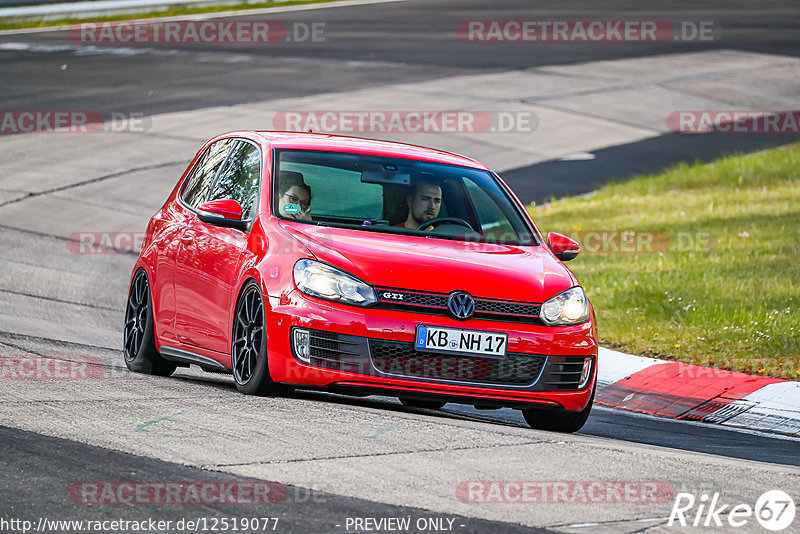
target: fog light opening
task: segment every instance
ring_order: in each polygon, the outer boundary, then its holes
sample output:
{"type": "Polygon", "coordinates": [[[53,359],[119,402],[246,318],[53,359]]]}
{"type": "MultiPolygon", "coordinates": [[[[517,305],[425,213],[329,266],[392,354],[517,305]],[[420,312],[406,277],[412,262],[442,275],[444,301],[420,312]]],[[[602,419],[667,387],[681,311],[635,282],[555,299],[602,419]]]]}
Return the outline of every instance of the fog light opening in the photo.
{"type": "Polygon", "coordinates": [[[302,329],[295,329],[293,336],[295,355],[301,360],[307,363],[310,363],[310,334],[308,330],[302,329]]]}
{"type": "Polygon", "coordinates": [[[592,362],[593,358],[587,357],[584,361],[579,384],[578,389],[581,389],[585,388],[589,381],[591,376],[592,366],[592,362]]]}

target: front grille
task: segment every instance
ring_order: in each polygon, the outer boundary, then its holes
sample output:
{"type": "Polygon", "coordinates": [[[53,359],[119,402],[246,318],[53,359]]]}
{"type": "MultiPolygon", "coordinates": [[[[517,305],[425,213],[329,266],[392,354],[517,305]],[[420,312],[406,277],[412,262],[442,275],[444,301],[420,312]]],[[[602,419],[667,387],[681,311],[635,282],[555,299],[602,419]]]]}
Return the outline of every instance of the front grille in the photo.
{"type": "Polygon", "coordinates": [[[413,343],[390,342],[370,339],[369,344],[373,365],[380,373],[413,378],[455,381],[465,383],[469,383],[514,386],[525,386],[536,382],[544,366],[546,356],[509,354],[504,358],[494,358],[426,353],[415,351],[413,343]]]}
{"type": "Polygon", "coordinates": [[[386,302],[403,306],[435,307],[446,309],[447,305],[448,295],[430,293],[403,291],[397,291],[377,288],[380,303],[381,302],[386,302]]]}
{"type": "Polygon", "coordinates": [[[484,299],[476,299],[476,310],[488,313],[512,315],[528,315],[538,317],[540,312],[540,305],[536,304],[529,304],[505,301],[501,301],[484,299]]]}
{"type": "Polygon", "coordinates": [[[578,390],[584,362],[586,356],[551,356],[545,380],[545,384],[548,389],[559,391],[573,391],[578,390]]]}
{"type": "MultiPolygon", "coordinates": [[[[433,293],[385,288],[375,288],[378,296],[378,308],[399,310],[438,315],[449,315],[447,308],[448,294],[433,293]]],[[[482,319],[539,324],[540,304],[536,303],[529,303],[474,297],[475,305],[475,318],[482,319]]]]}

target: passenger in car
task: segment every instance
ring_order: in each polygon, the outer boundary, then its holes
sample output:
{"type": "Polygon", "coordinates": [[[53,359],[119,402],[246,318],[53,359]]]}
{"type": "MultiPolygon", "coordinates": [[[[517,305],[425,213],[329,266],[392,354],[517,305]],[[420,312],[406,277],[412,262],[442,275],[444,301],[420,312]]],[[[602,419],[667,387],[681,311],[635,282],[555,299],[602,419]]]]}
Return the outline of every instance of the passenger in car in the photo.
{"type": "Polygon", "coordinates": [[[423,179],[415,182],[406,200],[408,208],[408,215],[405,221],[395,226],[416,229],[422,224],[438,217],[441,208],[442,200],[442,192],[441,187],[437,182],[432,180],[423,179]]]}
{"type": "Polygon", "coordinates": [[[303,174],[298,172],[281,170],[279,174],[278,187],[278,193],[279,197],[278,201],[279,211],[282,216],[292,219],[298,220],[311,221],[312,219],[310,212],[311,192],[310,186],[305,183],[303,174]]]}

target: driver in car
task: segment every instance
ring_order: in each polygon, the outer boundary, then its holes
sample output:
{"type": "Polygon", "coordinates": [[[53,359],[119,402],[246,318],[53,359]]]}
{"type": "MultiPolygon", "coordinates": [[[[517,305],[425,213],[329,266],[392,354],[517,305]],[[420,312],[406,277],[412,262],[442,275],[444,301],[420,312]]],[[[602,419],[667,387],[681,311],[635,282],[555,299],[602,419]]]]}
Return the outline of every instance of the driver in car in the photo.
{"type": "Polygon", "coordinates": [[[298,220],[309,221],[313,220],[310,213],[311,192],[311,188],[306,184],[302,173],[291,171],[281,170],[279,174],[278,197],[279,195],[279,210],[281,215],[288,218],[298,220]]]}
{"type": "MultiPolygon", "coordinates": [[[[420,225],[438,217],[441,208],[442,200],[442,191],[440,186],[436,182],[428,180],[421,180],[414,183],[412,189],[406,199],[408,207],[408,216],[405,222],[395,225],[398,227],[417,229],[420,225]]],[[[430,226],[428,230],[433,229],[430,226]]]]}

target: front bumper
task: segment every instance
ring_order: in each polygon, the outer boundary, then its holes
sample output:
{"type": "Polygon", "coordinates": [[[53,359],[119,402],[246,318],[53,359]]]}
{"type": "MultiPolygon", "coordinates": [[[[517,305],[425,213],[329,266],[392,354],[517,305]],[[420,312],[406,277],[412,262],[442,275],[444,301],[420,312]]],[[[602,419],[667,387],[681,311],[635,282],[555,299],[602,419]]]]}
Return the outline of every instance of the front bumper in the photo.
{"type": "Polygon", "coordinates": [[[597,348],[592,321],[571,327],[548,327],[537,325],[475,319],[464,322],[442,316],[372,308],[365,309],[321,301],[294,291],[287,297],[270,299],[271,311],[268,315],[268,348],[270,372],[273,379],[279,382],[301,386],[321,387],[347,392],[427,398],[492,407],[535,407],[580,411],[588,404],[597,376],[597,348]],[[420,324],[508,333],[507,355],[503,358],[417,353],[413,347],[416,328],[420,324]],[[311,357],[308,363],[298,358],[293,349],[292,334],[298,327],[312,332],[311,357]],[[578,389],[581,370],[586,357],[592,358],[591,377],[586,385],[578,389]]]}

